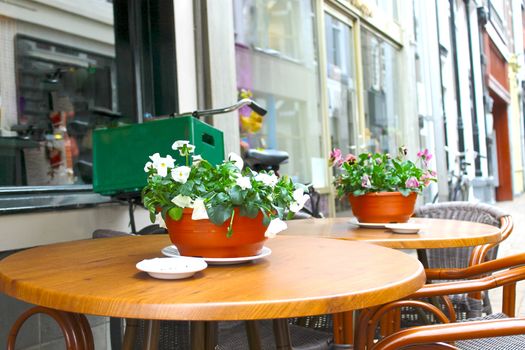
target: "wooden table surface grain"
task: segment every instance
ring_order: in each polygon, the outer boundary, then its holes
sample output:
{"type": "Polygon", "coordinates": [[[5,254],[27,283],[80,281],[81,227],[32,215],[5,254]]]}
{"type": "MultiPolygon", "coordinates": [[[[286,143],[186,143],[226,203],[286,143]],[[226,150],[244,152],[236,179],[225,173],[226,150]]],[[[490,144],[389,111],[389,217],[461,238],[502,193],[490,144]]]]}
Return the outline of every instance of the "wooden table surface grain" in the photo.
{"type": "Polygon", "coordinates": [[[417,260],[401,252],[366,243],[306,237],[283,236],[268,240],[266,246],[272,249],[271,255],[256,262],[226,266],[211,266],[186,280],[158,280],[136,269],[136,263],[147,258],[162,257],[160,249],[171,244],[166,234],[149,236],[123,237],[62,243],[29,249],[12,255],[0,261],[0,291],[27,302],[59,310],[88,314],[129,318],[213,321],[218,320],[246,320],[293,317],[349,311],[389,302],[410,294],[420,288],[425,282],[423,266],[417,260]]]}
{"type": "Polygon", "coordinates": [[[423,249],[474,246],[490,243],[498,243],[501,239],[501,230],[497,227],[485,224],[458,220],[421,218],[411,218],[409,222],[421,225],[421,230],[415,234],[401,234],[395,233],[388,229],[382,228],[378,229],[362,228],[355,224],[351,223],[351,219],[347,217],[334,218],[296,220],[288,221],[288,229],[280,234],[292,237],[296,235],[368,242],[386,247],[398,249],[423,249]]]}

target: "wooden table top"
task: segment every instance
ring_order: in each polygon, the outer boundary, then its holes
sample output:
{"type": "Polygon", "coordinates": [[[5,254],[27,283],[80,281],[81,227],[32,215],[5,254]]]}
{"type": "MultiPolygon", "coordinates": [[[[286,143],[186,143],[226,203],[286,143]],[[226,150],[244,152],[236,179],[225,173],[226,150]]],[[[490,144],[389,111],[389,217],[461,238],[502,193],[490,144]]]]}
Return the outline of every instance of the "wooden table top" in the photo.
{"type": "Polygon", "coordinates": [[[363,228],[351,223],[352,219],[347,217],[334,218],[295,220],[288,221],[288,229],[280,233],[280,235],[297,235],[359,241],[363,241],[395,249],[421,249],[475,246],[490,243],[498,243],[501,239],[501,230],[497,227],[485,224],[465,221],[442,219],[418,218],[411,218],[408,222],[420,224],[422,228],[417,234],[399,234],[384,228],[379,229],[363,228]]]}
{"type": "Polygon", "coordinates": [[[268,240],[266,246],[272,249],[272,255],[257,261],[240,265],[211,266],[186,280],[158,280],[136,269],[135,264],[145,258],[161,257],[161,249],[171,243],[166,235],[123,237],[62,243],[29,249],[9,256],[0,261],[0,291],[27,302],[55,309],[80,313],[130,318],[188,320],[242,320],[280,318],[342,312],[380,304],[401,298],[419,289],[426,282],[423,267],[417,260],[401,252],[366,243],[306,237],[279,237],[268,240]]]}

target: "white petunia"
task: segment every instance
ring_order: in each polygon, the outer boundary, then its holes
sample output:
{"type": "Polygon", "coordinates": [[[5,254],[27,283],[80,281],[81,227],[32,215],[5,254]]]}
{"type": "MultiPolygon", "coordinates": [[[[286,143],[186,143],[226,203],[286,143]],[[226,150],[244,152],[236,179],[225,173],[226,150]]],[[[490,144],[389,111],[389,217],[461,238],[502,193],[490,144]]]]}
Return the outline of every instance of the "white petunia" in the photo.
{"type": "Polygon", "coordinates": [[[263,183],[268,186],[273,187],[277,184],[278,180],[277,176],[274,174],[269,175],[269,174],[264,173],[260,173],[255,176],[256,181],[262,182],[263,183]]]}
{"type": "Polygon", "coordinates": [[[242,158],[240,156],[233,152],[231,152],[230,154],[229,152],[228,159],[229,161],[233,161],[235,166],[240,170],[242,170],[244,166],[244,162],[242,158]]]}
{"type": "Polygon", "coordinates": [[[144,171],[147,172],[149,172],[149,170],[152,166],[153,168],[153,163],[148,161],[145,165],[144,167],[144,171]]]}
{"type": "Polygon", "coordinates": [[[178,150],[184,146],[189,144],[189,141],[185,140],[178,140],[173,143],[172,148],[174,150],[178,150]]]}
{"type": "Polygon", "coordinates": [[[182,140],[178,140],[173,143],[172,148],[172,149],[177,150],[178,150],[181,156],[188,156],[189,154],[194,152],[195,148],[196,147],[188,142],[190,141],[182,140]]]}
{"type": "Polygon", "coordinates": [[[296,213],[303,208],[306,202],[310,199],[309,195],[305,194],[303,188],[299,188],[294,191],[293,195],[294,201],[290,206],[290,211],[296,213]]]}
{"type": "Polygon", "coordinates": [[[163,177],[167,176],[168,168],[173,168],[174,166],[175,160],[169,155],[168,155],[164,158],[165,157],[160,157],[159,153],[155,153],[154,155],[150,156],[150,158],[153,162],[152,164],[155,169],[156,169],[158,174],[163,177]]]}
{"type": "Polygon", "coordinates": [[[265,233],[265,237],[272,238],[276,236],[276,234],[287,229],[287,224],[279,218],[274,218],[270,223],[265,233]]]}
{"type": "Polygon", "coordinates": [[[243,190],[252,188],[251,182],[249,177],[240,177],[236,179],[236,184],[242,188],[243,190]]]}
{"type": "Polygon", "coordinates": [[[191,198],[192,197],[181,195],[180,194],[178,195],[172,199],[172,202],[176,205],[181,208],[192,208],[193,206],[193,202],[191,198]]]}
{"type": "Polygon", "coordinates": [[[196,198],[193,204],[193,207],[192,220],[198,220],[207,219],[209,218],[206,209],[203,198],[196,198]]]}
{"type": "Polygon", "coordinates": [[[192,158],[192,163],[195,165],[199,164],[203,159],[201,155],[193,155],[192,158]]]}
{"type": "Polygon", "coordinates": [[[186,166],[181,166],[171,170],[171,175],[174,181],[184,184],[187,180],[190,174],[191,168],[186,166]]]}

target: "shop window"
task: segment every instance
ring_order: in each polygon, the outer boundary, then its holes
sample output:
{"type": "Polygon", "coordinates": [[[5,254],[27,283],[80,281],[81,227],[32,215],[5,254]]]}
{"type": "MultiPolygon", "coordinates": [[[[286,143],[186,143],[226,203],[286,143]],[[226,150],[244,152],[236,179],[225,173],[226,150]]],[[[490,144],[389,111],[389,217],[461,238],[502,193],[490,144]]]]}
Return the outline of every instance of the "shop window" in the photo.
{"type": "Polygon", "coordinates": [[[396,155],[397,148],[403,144],[402,128],[400,114],[400,105],[398,69],[398,53],[397,49],[375,34],[363,28],[361,36],[363,71],[363,90],[365,118],[365,131],[363,148],[370,152],[389,152],[396,155]]]}
{"type": "Polygon", "coordinates": [[[329,186],[325,175],[326,158],[322,151],[322,126],[320,104],[318,54],[314,27],[315,21],[313,2],[302,0],[269,1],[257,0],[235,0],[234,7],[236,46],[237,84],[241,96],[250,96],[266,108],[268,112],[261,125],[250,121],[250,111],[241,111],[241,138],[245,147],[255,148],[259,147],[283,150],[290,154],[290,160],[282,169],[281,173],[290,175],[298,181],[312,183],[318,188],[329,186]]]}
{"type": "Polygon", "coordinates": [[[10,154],[4,154],[6,166],[0,178],[0,186],[15,186],[26,185],[33,186],[85,184],[92,184],[92,152],[91,133],[94,128],[110,124],[115,116],[116,100],[114,59],[75,48],[28,37],[16,35],[15,42],[18,124],[11,127],[18,132],[18,137],[10,139],[10,154]]]}

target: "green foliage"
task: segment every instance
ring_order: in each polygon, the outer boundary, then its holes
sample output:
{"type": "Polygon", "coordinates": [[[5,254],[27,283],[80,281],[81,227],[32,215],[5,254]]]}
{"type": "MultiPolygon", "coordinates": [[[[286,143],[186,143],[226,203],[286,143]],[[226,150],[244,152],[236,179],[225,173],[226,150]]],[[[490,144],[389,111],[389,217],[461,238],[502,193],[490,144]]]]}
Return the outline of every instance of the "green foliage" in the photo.
{"type": "Polygon", "coordinates": [[[360,196],[372,192],[391,192],[396,191],[401,192],[404,196],[408,196],[412,192],[421,193],[423,188],[436,181],[436,173],[428,168],[428,162],[432,157],[427,150],[418,153],[418,158],[419,166],[406,158],[406,149],[402,147],[398,156],[395,159],[386,153],[362,153],[357,156],[349,155],[343,158],[339,150],[334,150],[331,154],[331,161],[337,168],[334,183],[340,197],[350,194],[356,196],[360,196]]]}

